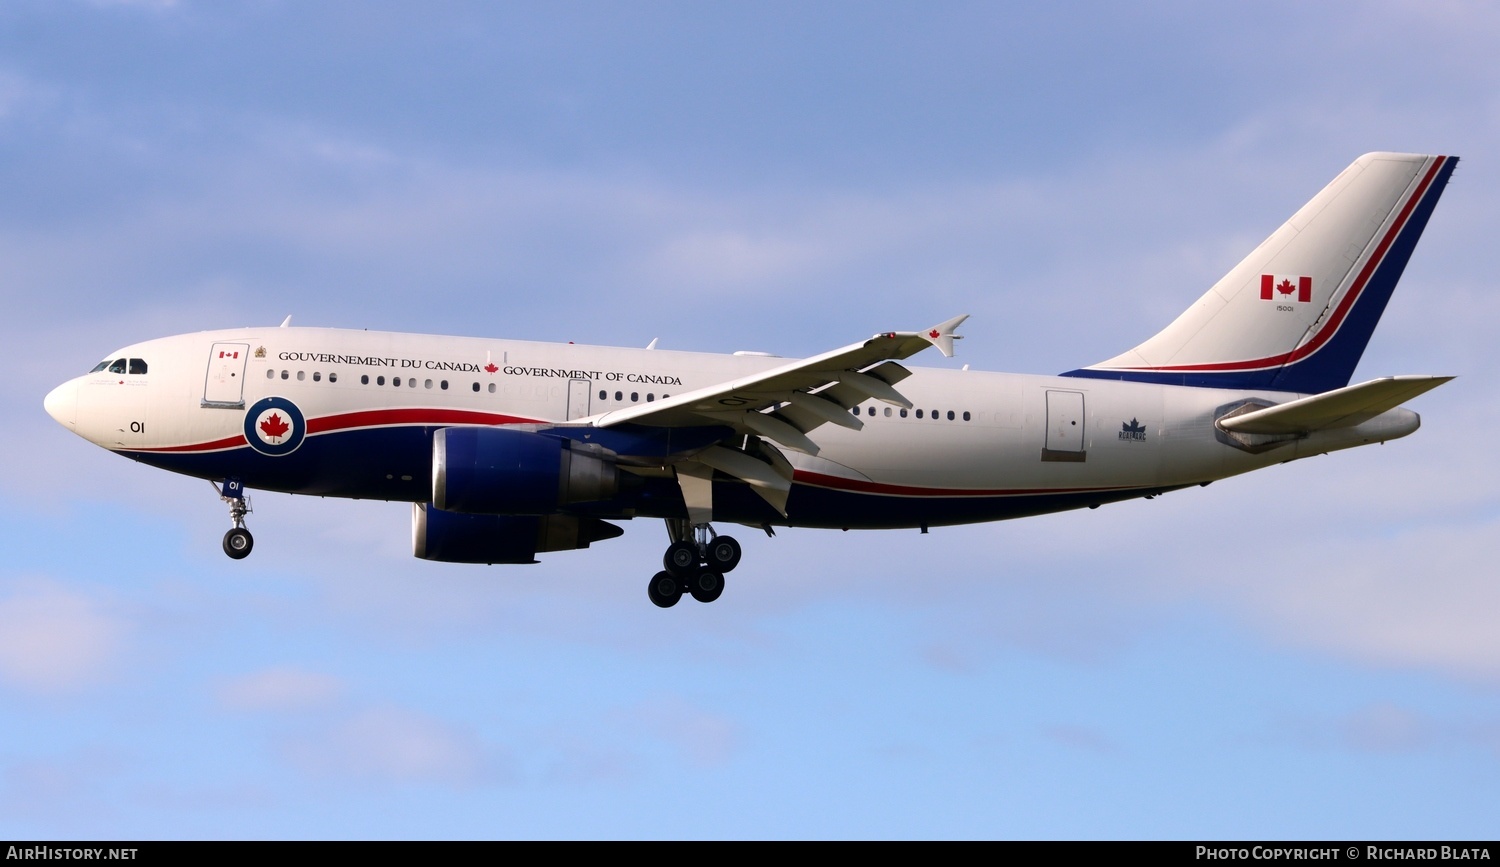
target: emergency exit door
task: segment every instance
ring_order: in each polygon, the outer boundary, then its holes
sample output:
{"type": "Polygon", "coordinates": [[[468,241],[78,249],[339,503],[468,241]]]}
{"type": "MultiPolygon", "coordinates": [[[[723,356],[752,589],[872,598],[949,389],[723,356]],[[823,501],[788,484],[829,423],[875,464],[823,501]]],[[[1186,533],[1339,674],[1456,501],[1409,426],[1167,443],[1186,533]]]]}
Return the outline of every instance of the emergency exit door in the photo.
{"type": "Polygon", "coordinates": [[[244,408],[243,390],[245,369],[248,359],[248,344],[232,343],[214,343],[211,348],[206,375],[205,389],[201,405],[205,407],[226,408],[244,408]]]}
{"type": "Polygon", "coordinates": [[[570,379],[568,390],[568,400],[567,419],[572,420],[586,417],[590,414],[592,384],[590,380],[582,379],[570,379]]]}
{"type": "Polygon", "coordinates": [[[1042,455],[1042,461],[1082,462],[1086,460],[1084,394],[1080,392],[1048,390],[1046,394],[1047,427],[1042,455]]]}

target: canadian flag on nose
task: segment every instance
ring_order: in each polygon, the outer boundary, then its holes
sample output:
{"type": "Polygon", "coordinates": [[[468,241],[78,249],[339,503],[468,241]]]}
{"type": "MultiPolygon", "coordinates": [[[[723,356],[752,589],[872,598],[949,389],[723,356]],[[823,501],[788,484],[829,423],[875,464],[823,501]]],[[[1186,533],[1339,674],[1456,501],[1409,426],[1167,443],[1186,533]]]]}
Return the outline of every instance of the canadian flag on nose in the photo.
{"type": "Polygon", "coordinates": [[[1298,276],[1294,277],[1278,275],[1262,274],[1261,279],[1261,289],[1260,296],[1262,300],[1284,299],[1295,292],[1297,302],[1310,302],[1312,294],[1312,278],[1307,276],[1298,276]]]}

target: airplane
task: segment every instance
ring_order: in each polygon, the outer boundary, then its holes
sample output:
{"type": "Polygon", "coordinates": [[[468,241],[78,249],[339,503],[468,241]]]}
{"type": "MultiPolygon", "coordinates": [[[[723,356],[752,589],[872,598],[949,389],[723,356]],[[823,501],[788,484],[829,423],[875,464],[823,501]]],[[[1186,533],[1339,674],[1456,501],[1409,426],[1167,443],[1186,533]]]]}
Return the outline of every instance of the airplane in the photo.
{"type": "Polygon", "coordinates": [[[1399,405],[1452,379],[1448,376],[1390,375],[1350,385],[1353,371],[1459,159],[1454,156],[1371,153],[1357,159],[1175,320],[1142,344],[1104,361],[1051,376],[908,367],[901,362],[931,347],[951,357],[962,315],[917,331],[889,331],[806,359],[645,349],[300,327],[249,327],[167,337],[126,346],[45,396],[45,410],[88,442],[148,465],[212,481],[231,518],[221,547],[231,559],[251,554],[249,490],[411,502],[414,556],[435,562],[533,564],[540,553],[582,549],[624,533],[615,520],[664,519],[670,542],[647,589],[651,602],[666,609],[687,593],[702,603],[717,600],[743,552],[739,542],[714,530],[715,521],[757,528],[916,529],[1016,518],[1160,495],[1288,461],[1406,436],[1419,428],[1419,415],[1399,405]]]}

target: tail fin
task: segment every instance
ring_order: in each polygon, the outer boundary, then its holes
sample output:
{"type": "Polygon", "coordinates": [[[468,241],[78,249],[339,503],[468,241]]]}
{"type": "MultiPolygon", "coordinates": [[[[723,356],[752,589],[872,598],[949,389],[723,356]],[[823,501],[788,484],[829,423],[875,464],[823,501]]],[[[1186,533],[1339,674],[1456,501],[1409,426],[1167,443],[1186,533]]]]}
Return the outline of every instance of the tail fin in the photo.
{"type": "Polygon", "coordinates": [[[1374,329],[1459,158],[1373,152],[1359,158],[1164,330],[1125,354],[1063,375],[1226,388],[1255,388],[1316,394],[1347,385],[1374,329]]]}

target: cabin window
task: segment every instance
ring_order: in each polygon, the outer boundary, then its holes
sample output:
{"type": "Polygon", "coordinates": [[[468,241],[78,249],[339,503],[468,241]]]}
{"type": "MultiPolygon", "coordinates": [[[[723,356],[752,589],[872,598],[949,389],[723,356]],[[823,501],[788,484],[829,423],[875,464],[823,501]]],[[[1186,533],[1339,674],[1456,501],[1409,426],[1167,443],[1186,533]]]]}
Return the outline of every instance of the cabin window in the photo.
{"type": "Polygon", "coordinates": [[[496,384],[492,382],[488,384],[488,392],[492,394],[496,392],[496,384]]]}
{"type": "Polygon", "coordinates": [[[919,419],[923,418],[923,411],[918,408],[915,412],[915,417],[919,419]]]}
{"type": "Polygon", "coordinates": [[[908,410],[904,408],[900,408],[899,413],[900,417],[904,418],[908,418],[908,410]]]}
{"type": "Polygon", "coordinates": [[[648,393],[646,398],[647,402],[652,402],[656,399],[654,393],[648,393]]]}
{"type": "Polygon", "coordinates": [[[472,390],[477,393],[481,390],[481,384],[475,381],[472,385],[472,390]]]}
{"type": "Polygon", "coordinates": [[[383,375],[377,376],[376,380],[376,384],[381,386],[385,385],[385,379],[383,375]]]}
{"type": "Polygon", "coordinates": [[[440,383],[440,390],[447,390],[449,386],[448,380],[441,380],[440,383]]]}
{"type": "Polygon", "coordinates": [[[267,369],[267,379],[274,379],[276,373],[274,369],[267,369]]]}
{"type": "Polygon", "coordinates": [[[433,386],[433,381],[427,378],[424,382],[424,388],[431,390],[433,386]]]}
{"type": "Polygon", "coordinates": [[[602,401],[607,399],[607,391],[600,389],[598,397],[602,401]]]}
{"type": "Polygon", "coordinates": [[[312,380],[315,382],[321,382],[321,372],[315,371],[312,376],[312,380]]]}
{"type": "Polygon", "coordinates": [[[962,419],[967,422],[971,420],[971,415],[969,411],[964,411],[962,415],[962,419]]]}
{"type": "Polygon", "coordinates": [[[623,401],[623,393],[617,390],[614,395],[614,400],[619,401],[623,401]]]}
{"type": "Polygon", "coordinates": [[[632,392],[630,398],[632,402],[639,402],[639,393],[632,392]]]}
{"type": "Polygon", "coordinates": [[[951,421],[955,419],[955,412],[950,410],[946,414],[947,419],[951,421]]]}
{"type": "Polygon", "coordinates": [[[392,377],[392,387],[400,387],[402,383],[401,377],[392,377]]]}
{"type": "Polygon", "coordinates": [[[288,380],[290,377],[290,371],[286,370],[282,370],[280,373],[280,378],[283,380],[288,380]]]}
{"type": "Polygon", "coordinates": [[[328,379],[329,383],[335,383],[337,380],[337,376],[336,372],[330,372],[328,379]]]}
{"type": "Polygon", "coordinates": [[[369,379],[368,375],[361,375],[361,384],[368,385],[369,383],[369,379]]]}
{"type": "Polygon", "coordinates": [[[888,418],[892,416],[892,409],[889,407],[884,407],[883,412],[884,416],[888,418]]]}
{"type": "Polygon", "coordinates": [[[305,371],[299,370],[296,377],[299,382],[305,381],[305,371]]]}

